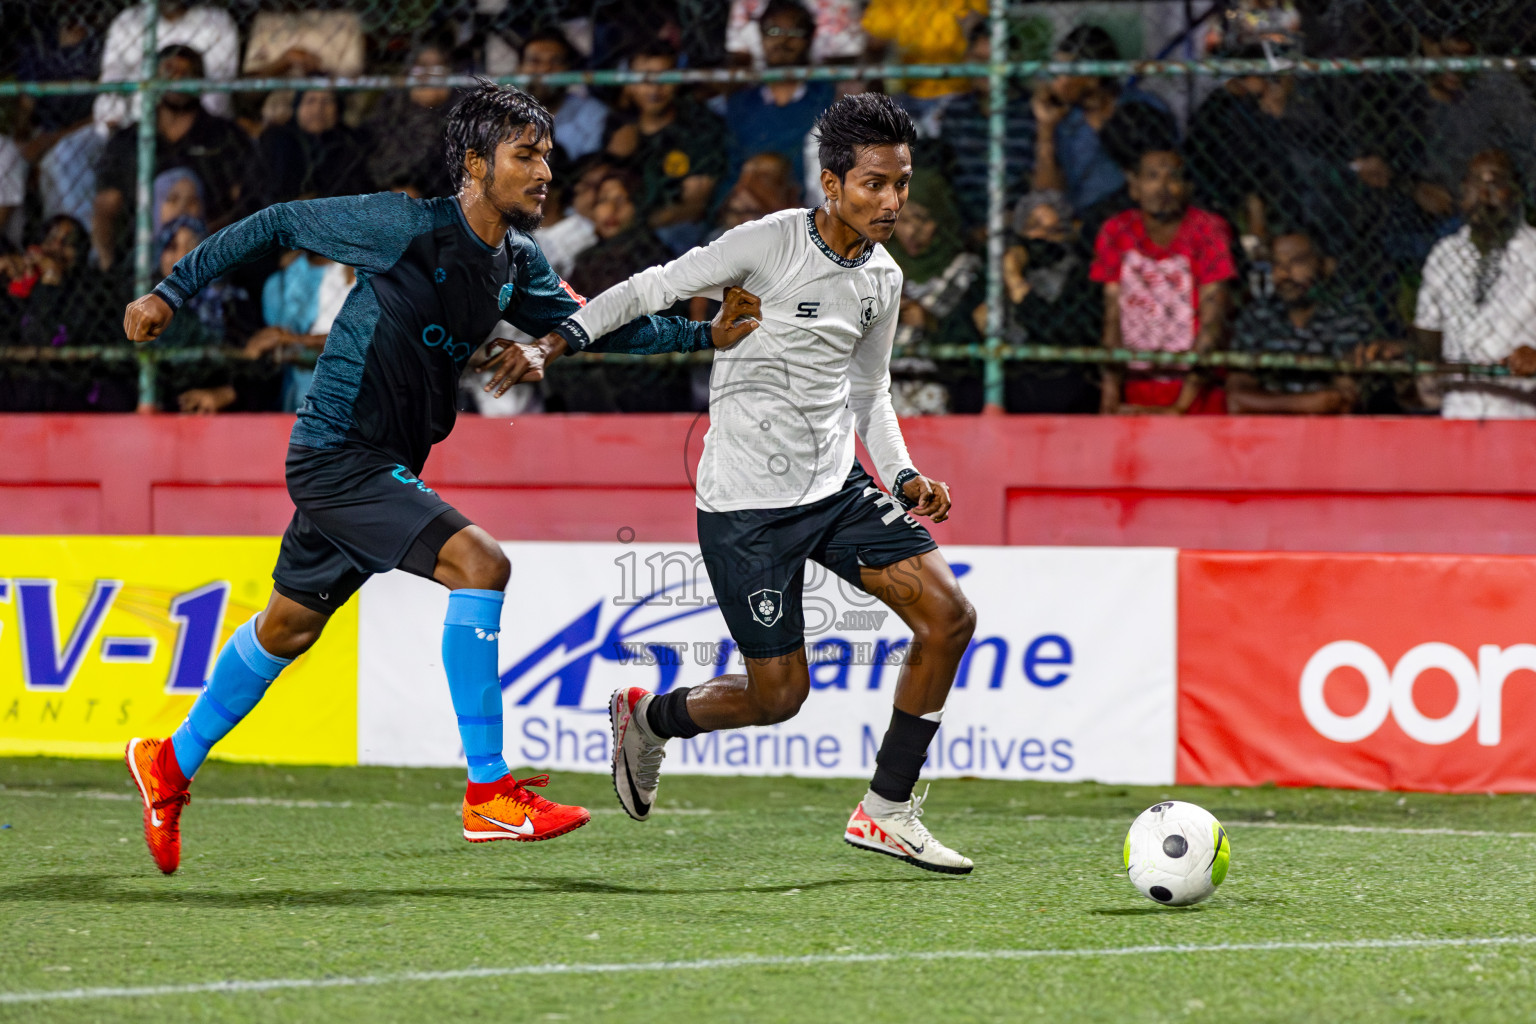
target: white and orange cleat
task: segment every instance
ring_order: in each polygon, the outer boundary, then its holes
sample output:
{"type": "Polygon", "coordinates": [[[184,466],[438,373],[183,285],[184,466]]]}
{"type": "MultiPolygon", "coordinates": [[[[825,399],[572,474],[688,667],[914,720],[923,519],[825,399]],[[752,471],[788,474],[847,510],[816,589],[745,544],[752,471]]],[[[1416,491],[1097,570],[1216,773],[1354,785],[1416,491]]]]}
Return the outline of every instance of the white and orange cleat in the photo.
{"type": "Polygon", "coordinates": [[[181,778],[179,768],[173,770],[166,765],[166,757],[174,768],[174,755],[168,740],[134,738],[128,742],[125,752],[125,761],[142,799],[145,839],[155,863],[164,874],[172,874],[178,869],[181,852],[179,829],[179,818],[183,806],[190,801],[185,779],[181,778]]]}
{"type": "Polygon", "coordinates": [[[922,797],[914,796],[892,814],[872,815],[867,813],[863,801],[856,808],[845,829],[843,840],[854,847],[891,856],[925,870],[953,874],[968,874],[974,869],[972,861],[938,841],[921,822],[922,804],[926,797],[926,790],[922,797]]]}
{"type": "Polygon", "coordinates": [[[645,821],[651,813],[659,786],[659,772],[665,753],[665,740],[653,736],[646,724],[646,709],[655,695],[639,687],[617,689],[610,698],[610,719],[613,737],[612,779],[615,791],[624,810],[634,820],[645,821]]]}
{"type": "Polygon", "coordinates": [[[590,822],[590,813],[583,807],[558,804],[530,791],[528,787],[543,788],[549,781],[549,775],[541,775],[519,780],[509,776],[497,783],[486,783],[478,793],[479,784],[471,783],[462,807],[463,835],[469,842],[486,842],[498,840],[540,841],[561,836],[590,822]]]}

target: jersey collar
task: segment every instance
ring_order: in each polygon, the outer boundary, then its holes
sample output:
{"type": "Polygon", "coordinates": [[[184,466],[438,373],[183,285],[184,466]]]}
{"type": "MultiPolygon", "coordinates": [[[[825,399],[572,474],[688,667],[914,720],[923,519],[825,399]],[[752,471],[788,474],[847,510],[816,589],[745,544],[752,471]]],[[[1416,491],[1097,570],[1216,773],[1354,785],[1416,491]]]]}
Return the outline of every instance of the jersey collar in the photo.
{"type": "Polygon", "coordinates": [[[493,254],[499,252],[505,247],[506,237],[504,234],[501,245],[493,247],[485,243],[472,229],[468,224],[459,200],[456,196],[450,200],[462,230],[477,245],[485,252],[493,254]]]}
{"type": "Polygon", "coordinates": [[[824,255],[838,265],[847,268],[857,268],[863,266],[872,256],[875,246],[874,242],[869,242],[859,257],[855,259],[847,259],[838,254],[824,241],[817,228],[815,220],[816,207],[807,211],[806,223],[808,232],[811,239],[824,255]]]}

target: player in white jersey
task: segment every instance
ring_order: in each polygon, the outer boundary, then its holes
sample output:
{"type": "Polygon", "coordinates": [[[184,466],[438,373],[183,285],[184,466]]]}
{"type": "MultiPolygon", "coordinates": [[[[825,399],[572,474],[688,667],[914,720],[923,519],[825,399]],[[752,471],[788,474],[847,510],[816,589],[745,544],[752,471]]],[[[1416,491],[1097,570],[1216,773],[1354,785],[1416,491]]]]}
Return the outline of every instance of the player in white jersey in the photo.
{"type": "MultiPolygon", "coordinates": [[[[634,318],[694,296],[717,296],[726,288],[743,288],[760,301],[759,325],[747,341],[715,354],[711,383],[710,419],[696,487],[700,546],[721,609],[747,670],[657,695],[638,688],[621,689],[612,697],[615,789],[627,813],[645,821],[654,803],[666,739],[715,730],[773,724],[794,716],[810,691],[801,594],[806,559],[813,559],[889,605],[915,634],[898,678],[891,724],[882,742],[872,783],[844,830],[846,842],[940,872],[969,874],[973,862],[935,840],[920,820],[922,799],[913,792],[959,663],[972,637],[976,615],[916,514],[943,522],[951,508],[948,489],[914,469],[891,405],[889,363],[902,292],[902,272],[880,243],[889,239],[907,196],[915,131],[909,116],[882,94],[860,94],[838,100],[816,123],[826,203],[813,210],[783,211],[733,229],[710,245],[644,271],[590,301],[561,326],[583,346],[634,318]],[[891,494],[881,491],[854,457],[854,433],[863,440],[891,494]]],[[[567,343],[555,335],[508,350],[489,388],[503,390],[517,380],[537,379],[567,343]]]]}

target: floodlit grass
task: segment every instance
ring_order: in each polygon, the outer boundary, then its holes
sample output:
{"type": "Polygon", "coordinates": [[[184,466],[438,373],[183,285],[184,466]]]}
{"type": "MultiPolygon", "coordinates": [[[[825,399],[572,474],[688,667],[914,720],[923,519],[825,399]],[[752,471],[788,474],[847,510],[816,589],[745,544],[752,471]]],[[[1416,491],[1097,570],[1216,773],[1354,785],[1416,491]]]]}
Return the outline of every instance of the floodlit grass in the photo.
{"type": "Polygon", "coordinates": [[[182,872],[162,878],[142,845],[139,806],[121,763],[12,758],[0,764],[0,1020],[536,1020],[665,1021],[749,1020],[1350,1021],[1528,1020],[1536,972],[1535,799],[1524,797],[1444,797],[1328,791],[1195,789],[954,781],[934,783],[926,819],[940,838],[976,859],[972,877],[938,876],[844,846],[840,829],[863,787],[855,781],[665,777],[658,816],[640,825],[619,814],[606,776],[558,775],[546,793],[599,810],[590,826],[552,842],[468,845],[459,836],[460,773],[444,770],[258,768],[213,763],[202,773],[185,814],[182,872]],[[1162,909],[1141,898],[1118,870],[1123,832],[1140,809],[1169,795],[1203,804],[1225,822],[1234,845],[1231,875],[1209,903],[1187,910],[1162,909]],[[15,1001],[38,993],[282,980],[267,990],[95,994],[84,999],[15,1001]],[[584,970],[442,979],[434,972],[566,965],[584,970]],[[593,971],[591,965],[644,964],[652,969],[593,971]]]}

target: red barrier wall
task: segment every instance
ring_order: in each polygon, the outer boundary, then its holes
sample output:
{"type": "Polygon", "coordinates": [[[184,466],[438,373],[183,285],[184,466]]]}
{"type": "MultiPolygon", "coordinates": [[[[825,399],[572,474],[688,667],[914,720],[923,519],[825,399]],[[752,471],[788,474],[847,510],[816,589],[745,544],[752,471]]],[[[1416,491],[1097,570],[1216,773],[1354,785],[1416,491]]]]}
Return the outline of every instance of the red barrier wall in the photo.
{"type": "MultiPolygon", "coordinates": [[[[912,419],[903,426],[919,468],[953,485],[955,518],[934,530],[944,544],[1156,545],[1231,550],[1536,553],[1536,422],[1446,422],[1428,419],[1228,417],[1210,419],[986,416],[912,419]]],[[[281,475],[290,418],[274,414],[223,417],[0,416],[0,533],[277,534],[292,512],[281,475]]],[[[607,540],[627,525],[647,541],[690,541],[696,536],[690,479],[705,422],[688,415],[524,416],[512,421],[466,417],[432,456],[422,477],[492,533],[506,539],[607,540]]]]}

